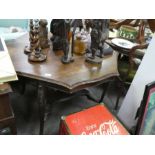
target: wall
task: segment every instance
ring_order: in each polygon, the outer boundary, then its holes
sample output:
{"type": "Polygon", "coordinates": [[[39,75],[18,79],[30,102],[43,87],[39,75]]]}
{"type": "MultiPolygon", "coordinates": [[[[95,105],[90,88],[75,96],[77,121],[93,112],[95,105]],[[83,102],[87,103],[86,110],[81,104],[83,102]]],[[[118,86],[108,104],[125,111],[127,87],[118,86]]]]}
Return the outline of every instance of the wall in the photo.
{"type": "Polygon", "coordinates": [[[27,29],[28,25],[28,19],[0,19],[0,27],[4,27],[17,26],[27,29]]]}

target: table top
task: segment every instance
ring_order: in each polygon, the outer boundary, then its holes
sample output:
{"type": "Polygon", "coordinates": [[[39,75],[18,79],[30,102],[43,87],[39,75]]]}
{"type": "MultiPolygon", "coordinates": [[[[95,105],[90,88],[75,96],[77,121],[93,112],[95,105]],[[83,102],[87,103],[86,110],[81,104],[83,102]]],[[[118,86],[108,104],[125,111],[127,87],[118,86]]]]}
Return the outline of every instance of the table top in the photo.
{"type": "Polygon", "coordinates": [[[115,52],[113,52],[113,55],[105,58],[103,60],[102,65],[91,64],[87,62],[85,62],[85,57],[83,56],[74,55],[75,62],[68,64],[62,64],[61,62],[61,58],[63,54],[62,51],[53,52],[51,48],[47,49],[43,51],[47,56],[47,60],[44,62],[39,63],[37,62],[30,62],[28,61],[28,57],[24,52],[24,47],[29,44],[29,38],[28,34],[27,34],[18,39],[6,43],[7,46],[16,71],[18,75],[36,80],[38,80],[52,84],[57,88],[71,93],[82,89],[89,86],[94,86],[101,83],[106,79],[114,76],[118,76],[117,63],[117,58],[118,54],[115,52]]]}

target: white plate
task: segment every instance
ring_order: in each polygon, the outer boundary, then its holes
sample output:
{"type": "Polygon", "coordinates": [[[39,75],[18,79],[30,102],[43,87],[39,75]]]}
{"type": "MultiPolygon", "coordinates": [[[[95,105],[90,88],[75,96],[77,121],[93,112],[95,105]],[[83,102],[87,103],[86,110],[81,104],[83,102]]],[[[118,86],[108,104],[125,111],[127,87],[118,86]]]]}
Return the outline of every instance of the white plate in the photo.
{"type": "Polygon", "coordinates": [[[113,44],[119,47],[120,47],[127,49],[131,49],[134,45],[135,47],[135,44],[127,40],[119,38],[115,38],[111,40],[113,44]]]}

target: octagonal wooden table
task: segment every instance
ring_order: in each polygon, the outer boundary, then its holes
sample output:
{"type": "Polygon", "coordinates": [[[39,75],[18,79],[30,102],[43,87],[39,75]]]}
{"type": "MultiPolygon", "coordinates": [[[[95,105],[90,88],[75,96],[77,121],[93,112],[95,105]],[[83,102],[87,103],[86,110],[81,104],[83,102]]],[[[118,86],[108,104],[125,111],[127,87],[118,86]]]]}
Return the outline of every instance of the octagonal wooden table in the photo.
{"type": "Polygon", "coordinates": [[[43,114],[44,116],[44,104],[45,106],[44,99],[44,87],[49,86],[60,91],[62,91],[71,94],[78,92],[84,89],[89,87],[94,86],[101,84],[106,80],[112,77],[115,77],[119,75],[118,73],[117,66],[117,58],[118,54],[115,52],[113,52],[113,55],[105,58],[103,58],[103,61],[101,65],[91,64],[87,62],[85,62],[85,56],[82,56],[74,55],[75,62],[68,64],[62,64],[61,61],[61,56],[63,55],[62,51],[53,52],[51,48],[47,49],[43,51],[47,56],[47,60],[43,62],[38,63],[34,62],[30,62],[28,61],[28,57],[24,52],[24,47],[29,44],[29,36],[27,35],[22,36],[22,37],[15,40],[10,41],[6,43],[12,60],[16,71],[18,76],[34,81],[37,81],[38,87],[38,95],[40,111],[40,133],[43,133],[44,119],[43,114]]]}

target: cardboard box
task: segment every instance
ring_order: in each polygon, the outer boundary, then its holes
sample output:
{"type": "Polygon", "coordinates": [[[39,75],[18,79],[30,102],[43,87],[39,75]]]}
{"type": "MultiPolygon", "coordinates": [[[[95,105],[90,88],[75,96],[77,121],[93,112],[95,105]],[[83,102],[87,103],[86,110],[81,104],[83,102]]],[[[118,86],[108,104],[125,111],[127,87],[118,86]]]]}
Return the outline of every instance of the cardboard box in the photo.
{"type": "Polygon", "coordinates": [[[59,133],[62,135],[126,135],[130,134],[128,132],[118,120],[108,109],[105,105],[101,104],[84,110],[67,116],[65,117],[63,116],[60,123],[60,129],[59,133]]]}

